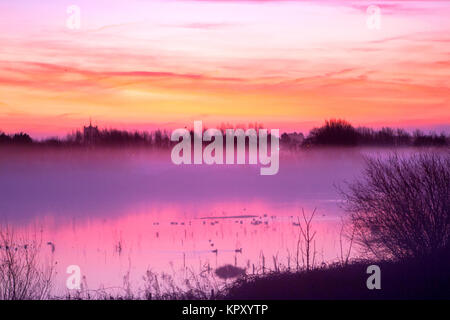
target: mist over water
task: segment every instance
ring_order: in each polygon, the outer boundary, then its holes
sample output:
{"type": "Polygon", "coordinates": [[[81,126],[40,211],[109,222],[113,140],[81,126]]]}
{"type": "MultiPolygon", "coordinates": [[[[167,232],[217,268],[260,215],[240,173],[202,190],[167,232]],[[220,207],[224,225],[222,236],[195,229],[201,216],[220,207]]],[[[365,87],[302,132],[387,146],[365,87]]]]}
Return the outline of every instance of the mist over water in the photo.
{"type": "Polygon", "coordinates": [[[129,275],[132,282],[138,283],[147,269],[157,271],[200,270],[206,265],[212,268],[228,263],[246,268],[249,273],[255,265],[260,265],[262,256],[277,257],[279,263],[290,264],[295,254],[299,232],[296,223],[303,207],[307,213],[317,209],[313,225],[316,231],[316,263],[335,261],[338,257],[340,224],[343,213],[339,206],[340,199],[336,186],[357,177],[363,168],[364,156],[386,154],[390,150],[361,148],[308,150],[290,154],[282,153],[280,157],[280,168],[278,174],[271,176],[260,176],[258,165],[173,165],[169,152],[160,152],[141,149],[106,149],[28,150],[11,148],[0,150],[0,220],[26,232],[41,231],[44,243],[53,242],[56,250],[48,253],[58,262],[58,290],[64,290],[67,265],[80,265],[87,286],[91,288],[121,286],[124,275],[129,275]]]}
{"type": "Polygon", "coordinates": [[[314,151],[302,153],[295,156],[282,156],[279,174],[272,176],[259,176],[259,165],[183,165],[177,166],[171,163],[169,154],[163,154],[138,150],[105,150],[99,151],[87,150],[39,152],[35,151],[13,150],[9,152],[3,151],[0,162],[0,190],[3,200],[1,204],[2,216],[14,219],[29,219],[48,214],[60,219],[75,217],[103,217],[112,218],[128,212],[141,205],[168,204],[185,206],[191,204],[210,204],[216,202],[234,202],[264,201],[270,203],[281,203],[308,200],[332,200],[337,198],[333,184],[356,174],[361,166],[361,151],[314,151]]]}

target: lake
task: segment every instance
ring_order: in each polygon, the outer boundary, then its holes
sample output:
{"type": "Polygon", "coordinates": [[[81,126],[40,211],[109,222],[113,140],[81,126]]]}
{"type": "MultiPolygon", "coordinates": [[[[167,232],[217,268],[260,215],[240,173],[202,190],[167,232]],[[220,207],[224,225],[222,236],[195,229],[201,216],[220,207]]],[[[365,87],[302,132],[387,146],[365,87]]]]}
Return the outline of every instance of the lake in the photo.
{"type": "Polygon", "coordinates": [[[338,186],[361,175],[365,156],[388,153],[382,149],[320,149],[281,154],[279,174],[261,177],[258,165],[189,166],[172,164],[169,153],[130,148],[121,150],[63,149],[5,149],[0,152],[0,218],[20,233],[41,236],[46,258],[56,262],[55,294],[62,294],[66,291],[67,265],[78,265],[82,271],[84,288],[93,289],[122,287],[125,281],[138,291],[146,271],[170,274],[182,282],[187,272],[204,275],[225,264],[230,264],[246,269],[246,273],[261,273],[281,267],[295,269],[298,265],[303,266],[302,255],[299,251],[300,222],[303,209],[307,216],[316,210],[312,229],[317,232],[314,239],[315,265],[339,260],[341,239],[346,247],[346,239],[340,237],[343,214],[338,186]]]}

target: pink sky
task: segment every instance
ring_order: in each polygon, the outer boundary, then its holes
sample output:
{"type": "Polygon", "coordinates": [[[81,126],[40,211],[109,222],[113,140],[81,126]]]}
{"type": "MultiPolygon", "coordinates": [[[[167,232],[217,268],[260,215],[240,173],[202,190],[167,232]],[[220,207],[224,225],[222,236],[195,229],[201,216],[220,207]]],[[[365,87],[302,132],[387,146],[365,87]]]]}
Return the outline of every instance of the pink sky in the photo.
{"type": "Polygon", "coordinates": [[[286,130],[306,130],[330,118],[345,118],[356,125],[416,127],[441,130],[450,127],[449,89],[450,59],[450,1],[149,1],[136,0],[42,1],[38,2],[19,0],[0,3],[0,110],[0,130],[7,132],[26,131],[37,137],[64,134],[86,123],[91,116],[100,126],[135,129],[170,128],[192,126],[193,120],[201,120],[210,126],[224,122],[238,124],[258,121],[268,127],[286,130]],[[66,27],[67,7],[75,3],[81,10],[81,28],[75,31],[66,27]],[[375,3],[381,9],[381,26],[379,30],[368,29],[366,7],[375,3]]]}

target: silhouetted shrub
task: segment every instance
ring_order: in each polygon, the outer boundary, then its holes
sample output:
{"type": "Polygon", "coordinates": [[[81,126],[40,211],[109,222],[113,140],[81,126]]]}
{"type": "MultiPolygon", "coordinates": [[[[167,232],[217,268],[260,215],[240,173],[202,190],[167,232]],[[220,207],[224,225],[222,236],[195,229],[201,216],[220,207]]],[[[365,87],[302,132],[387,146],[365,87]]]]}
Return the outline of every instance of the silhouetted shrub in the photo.
{"type": "Polygon", "coordinates": [[[346,201],[345,208],[350,214],[351,219],[356,231],[356,239],[365,249],[378,257],[389,258],[419,257],[431,254],[450,246],[450,154],[426,153],[403,156],[393,155],[385,159],[367,159],[364,175],[361,179],[347,185],[348,189],[343,191],[346,201]]]}
{"type": "Polygon", "coordinates": [[[354,127],[351,124],[344,120],[340,120],[330,119],[332,120],[326,121],[325,125],[319,128],[315,128],[310,131],[307,141],[313,144],[324,145],[356,145],[358,141],[358,134],[354,127]]]}
{"type": "Polygon", "coordinates": [[[2,132],[1,134],[0,132],[0,144],[7,144],[11,143],[12,140],[10,136],[2,132]]]}
{"type": "Polygon", "coordinates": [[[18,133],[16,133],[12,138],[12,143],[19,144],[29,144],[33,143],[33,141],[31,137],[27,134],[22,132],[18,133]]]}

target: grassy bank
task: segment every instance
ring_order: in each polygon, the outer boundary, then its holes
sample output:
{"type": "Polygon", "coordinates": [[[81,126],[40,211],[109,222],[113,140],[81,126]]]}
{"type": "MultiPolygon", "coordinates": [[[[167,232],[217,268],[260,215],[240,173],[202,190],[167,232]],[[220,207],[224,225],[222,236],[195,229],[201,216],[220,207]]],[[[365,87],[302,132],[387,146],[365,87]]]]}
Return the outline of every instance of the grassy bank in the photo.
{"type": "Polygon", "coordinates": [[[249,276],[239,279],[229,287],[223,297],[225,299],[268,299],[272,300],[279,299],[450,299],[450,252],[448,251],[436,256],[419,259],[413,259],[394,262],[390,261],[377,262],[361,261],[345,265],[333,265],[308,271],[294,272],[275,272],[264,275],[254,276],[249,276]],[[381,290],[369,290],[365,284],[370,274],[366,273],[367,267],[372,264],[377,264],[381,270],[381,290]]]}

